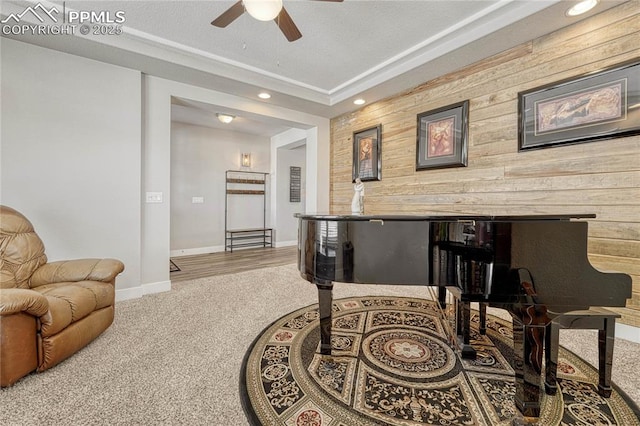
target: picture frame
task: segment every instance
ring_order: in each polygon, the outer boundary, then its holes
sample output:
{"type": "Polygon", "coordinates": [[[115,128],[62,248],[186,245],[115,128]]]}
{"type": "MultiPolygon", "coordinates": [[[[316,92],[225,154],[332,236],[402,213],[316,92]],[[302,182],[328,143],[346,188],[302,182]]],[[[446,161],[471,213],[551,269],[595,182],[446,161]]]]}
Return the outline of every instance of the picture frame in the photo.
{"type": "Polygon", "coordinates": [[[518,94],[518,150],[522,151],[622,137],[640,133],[640,63],[637,59],[632,62],[623,63],[606,69],[528,90],[518,94]]]}
{"type": "Polygon", "coordinates": [[[352,174],[352,182],[355,182],[356,178],[360,178],[361,181],[381,181],[381,123],[376,126],[357,131],[353,133],[353,151],[352,174]]]}
{"type": "Polygon", "coordinates": [[[301,202],[301,167],[297,166],[290,166],[290,187],[289,202],[293,203],[297,203],[301,202]]]}
{"type": "Polygon", "coordinates": [[[417,138],[416,161],[416,170],[458,167],[467,167],[468,139],[468,120],[469,100],[464,101],[429,111],[417,114],[417,138]]]}

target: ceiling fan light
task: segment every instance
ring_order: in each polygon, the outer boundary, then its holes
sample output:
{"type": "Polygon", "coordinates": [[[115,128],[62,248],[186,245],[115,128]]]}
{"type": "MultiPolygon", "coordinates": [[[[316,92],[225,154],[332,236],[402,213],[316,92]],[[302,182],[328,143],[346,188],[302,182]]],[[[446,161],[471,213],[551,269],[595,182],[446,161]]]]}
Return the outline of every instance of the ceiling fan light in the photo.
{"type": "Polygon", "coordinates": [[[279,14],[283,6],[282,0],[243,0],[244,7],[249,14],[254,18],[261,21],[269,21],[275,19],[279,14]]]}

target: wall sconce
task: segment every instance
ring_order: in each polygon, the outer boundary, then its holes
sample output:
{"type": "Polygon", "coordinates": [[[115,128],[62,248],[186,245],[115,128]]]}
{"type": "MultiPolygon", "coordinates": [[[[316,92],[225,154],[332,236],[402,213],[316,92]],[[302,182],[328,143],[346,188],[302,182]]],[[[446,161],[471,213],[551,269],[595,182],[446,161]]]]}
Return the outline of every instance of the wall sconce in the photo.
{"type": "Polygon", "coordinates": [[[241,156],[241,166],[244,167],[251,167],[251,154],[249,153],[242,153],[241,156]]]}
{"type": "Polygon", "coordinates": [[[221,121],[223,123],[228,124],[232,122],[234,120],[235,116],[226,114],[218,113],[216,115],[220,122],[221,121]]]}

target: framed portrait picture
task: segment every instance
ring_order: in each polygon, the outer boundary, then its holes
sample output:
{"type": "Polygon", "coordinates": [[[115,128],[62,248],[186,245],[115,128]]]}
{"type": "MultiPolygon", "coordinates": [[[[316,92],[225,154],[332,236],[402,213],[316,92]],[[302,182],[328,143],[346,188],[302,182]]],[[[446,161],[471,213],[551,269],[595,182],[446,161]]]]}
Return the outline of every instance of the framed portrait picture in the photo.
{"type": "Polygon", "coordinates": [[[468,135],[468,116],[469,100],[461,102],[419,114],[417,118],[417,133],[416,170],[455,167],[467,167],[468,135]]]}
{"type": "Polygon", "coordinates": [[[640,62],[619,65],[594,73],[518,93],[519,140],[519,150],[537,149],[566,144],[572,144],[619,137],[640,133],[640,62]]]}
{"type": "Polygon", "coordinates": [[[353,154],[352,177],[354,183],[357,177],[362,181],[368,181],[381,180],[381,124],[377,126],[354,132],[353,137],[353,154]]]}

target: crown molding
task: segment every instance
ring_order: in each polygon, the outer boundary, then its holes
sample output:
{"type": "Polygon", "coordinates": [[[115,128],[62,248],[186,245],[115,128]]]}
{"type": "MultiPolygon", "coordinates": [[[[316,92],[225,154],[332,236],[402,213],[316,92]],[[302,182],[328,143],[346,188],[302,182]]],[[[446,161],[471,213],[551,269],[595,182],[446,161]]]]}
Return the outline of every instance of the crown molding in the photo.
{"type": "MultiPolygon", "coordinates": [[[[118,36],[80,35],[76,34],[72,36],[113,48],[122,50],[169,63],[176,64],[216,76],[294,97],[307,101],[330,107],[335,105],[439,58],[451,53],[464,46],[561,1],[557,0],[534,1],[502,0],[484,9],[480,12],[382,62],[366,71],[347,80],[332,88],[322,88],[276,74],[269,71],[169,40],[123,25],[123,33],[118,36]]],[[[34,6],[40,4],[48,8],[55,7],[60,8],[60,4],[45,0],[40,1],[28,0],[24,2],[4,1],[2,9],[3,14],[18,13],[25,8],[25,4],[34,6]]]]}

